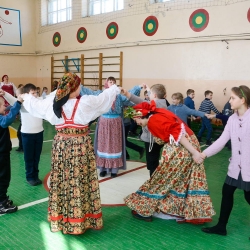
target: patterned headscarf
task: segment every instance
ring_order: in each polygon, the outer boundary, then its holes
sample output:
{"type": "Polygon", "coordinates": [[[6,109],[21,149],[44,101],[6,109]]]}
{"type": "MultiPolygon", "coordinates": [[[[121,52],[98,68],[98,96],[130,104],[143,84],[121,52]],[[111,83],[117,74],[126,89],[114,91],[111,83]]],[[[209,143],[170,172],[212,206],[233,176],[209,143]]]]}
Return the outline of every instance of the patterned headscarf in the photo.
{"type": "Polygon", "coordinates": [[[59,118],[63,117],[62,116],[62,106],[68,101],[70,93],[72,93],[77,90],[81,82],[80,78],[75,74],[70,72],[68,73],[66,73],[59,81],[56,93],[54,100],[53,108],[55,115],[59,118]]]}

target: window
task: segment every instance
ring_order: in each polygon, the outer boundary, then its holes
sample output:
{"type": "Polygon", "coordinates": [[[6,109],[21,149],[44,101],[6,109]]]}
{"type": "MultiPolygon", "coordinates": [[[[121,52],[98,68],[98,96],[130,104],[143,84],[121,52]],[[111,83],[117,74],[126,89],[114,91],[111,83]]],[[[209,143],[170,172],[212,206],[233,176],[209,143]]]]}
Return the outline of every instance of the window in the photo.
{"type": "Polygon", "coordinates": [[[72,0],[48,0],[48,23],[49,25],[54,24],[61,22],[67,21],[72,19],[72,0]]]}
{"type": "Polygon", "coordinates": [[[151,4],[155,3],[159,3],[173,1],[171,0],[150,0],[150,3],[153,3],[151,4]]]}
{"type": "Polygon", "coordinates": [[[89,0],[89,14],[91,15],[95,15],[103,13],[106,13],[123,9],[124,7],[124,0],[89,0]]]}

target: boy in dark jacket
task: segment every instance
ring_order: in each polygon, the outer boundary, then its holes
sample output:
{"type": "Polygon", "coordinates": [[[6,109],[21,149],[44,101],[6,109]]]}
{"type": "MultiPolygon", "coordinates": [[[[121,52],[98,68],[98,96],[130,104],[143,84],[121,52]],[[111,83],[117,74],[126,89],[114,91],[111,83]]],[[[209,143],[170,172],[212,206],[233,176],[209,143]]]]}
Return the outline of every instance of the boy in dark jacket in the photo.
{"type": "Polygon", "coordinates": [[[0,89],[0,214],[12,213],[17,211],[17,206],[13,206],[13,201],[9,199],[7,195],[7,191],[9,186],[11,177],[10,160],[10,152],[12,148],[8,126],[15,120],[17,114],[18,114],[21,107],[22,100],[19,96],[18,100],[10,110],[8,114],[4,116],[6,108],[4,104],[4,100],[1,96],[3,94],[0,89]]]}

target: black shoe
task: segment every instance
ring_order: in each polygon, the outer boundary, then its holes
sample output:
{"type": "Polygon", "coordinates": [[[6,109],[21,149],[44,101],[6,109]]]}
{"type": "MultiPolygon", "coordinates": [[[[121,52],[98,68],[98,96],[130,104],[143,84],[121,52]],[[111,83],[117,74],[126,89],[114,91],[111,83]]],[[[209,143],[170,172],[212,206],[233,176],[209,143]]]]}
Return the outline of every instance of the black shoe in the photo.
{"type": "Polygon", "coordinates": [[[11,205],[9,206],[13,205],[13,201],[9,199],[9,196],[7,196],[7,205],[11,205]]]}
{"type": "Polygon", "coordinates": [[[1,202],[0,203],[0,214],[12,213],[16,212],[18,208],[16,207],[18,206],[13,206],[8,204],[8,200],[9,202],[8,197],[5,201],[1,202]]]}
{"type": "Polygon", "coordinates": [[[116,178],[117,176],[117,174],[111,173],[111,178],[116,178]]]}
{"type": "Polygon", "coordinates": [[[133,217],[137,219],[146,221],[147,222],[152,222],[152,216],[148,216],[146,217],[139,215],[136,211],[132,210],[131,212],[133,217]]]}
{"type": "Polygon", "coordinates": [[[139,153],[140,155],[139,159],[141,159],[143,156],[145,151],[144,147],[139,153]]]}
{"type": "Polygon", "coordinates": [[[126,155],[126,160],[129,160],[130,158],[130,156],[128,155],[126,155]]]}
{"type": "Polygon", "coordinates": [[[199,137],[197,136],[198,141],[201,142],[202,142],[202,141],[201,137],[199,137]]]}
{"type": "Polygon", "coordinates": [[[42,181],[40,179],[36,179],[36,181],[37,185],[43,184],[42,183],[42,181]]]}
{"type": "Polygon", "coordinates": [[[107,173],[107,171],[104,171],[100,172],[100,177],[105,177],[107,173]]]}
{"type": "Polygon", "coordinates": [[[17,152],[23,152],[23,149],[19,147],[19,148],[16,149],[17,152]]]}
{"type": "Polygon", "coordinates": [[[206,142],[206,146],[210,146],[212,144],[211,140],[207,140],[206,142]]]}
{"type": "Polygon", "coordinates": [[[217,226],[213,226],[213,227],[202,228],[201,230],[206,233],[211,234],[216,234],[224,236],[228,235],[227,234],[227,233],[226,229],[223,229],[217,226]]]}
{"type": "Polygon", "coordinates": [[[31,185],[31,186],[35,186],[38,185],[36,180],[27,180],[27,183],[31,185]]]}

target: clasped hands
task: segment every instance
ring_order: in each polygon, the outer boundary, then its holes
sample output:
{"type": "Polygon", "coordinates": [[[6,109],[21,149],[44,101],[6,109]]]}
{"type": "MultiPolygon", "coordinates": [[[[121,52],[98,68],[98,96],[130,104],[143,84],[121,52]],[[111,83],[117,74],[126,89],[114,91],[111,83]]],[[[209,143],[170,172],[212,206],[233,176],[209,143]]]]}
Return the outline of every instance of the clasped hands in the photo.
{"type": "Polygon", "coordinates": [[[202,151],[202,153],[197,151],[196,149],[195,151],[192,155],[193,160],[197,163],[199,164],[203,163],[203,162],[206,157],[206,156],[202,151]]]}
{"type": "MultiPolygon", "coordinates": [[[[18,101],[22,103],[24,101],[22,95],[18,95],[17,98],[18,101]]],[[[4,96],[5,95],[5,91],[1,89],[0,90],[0,96],[4,96]]]]}

